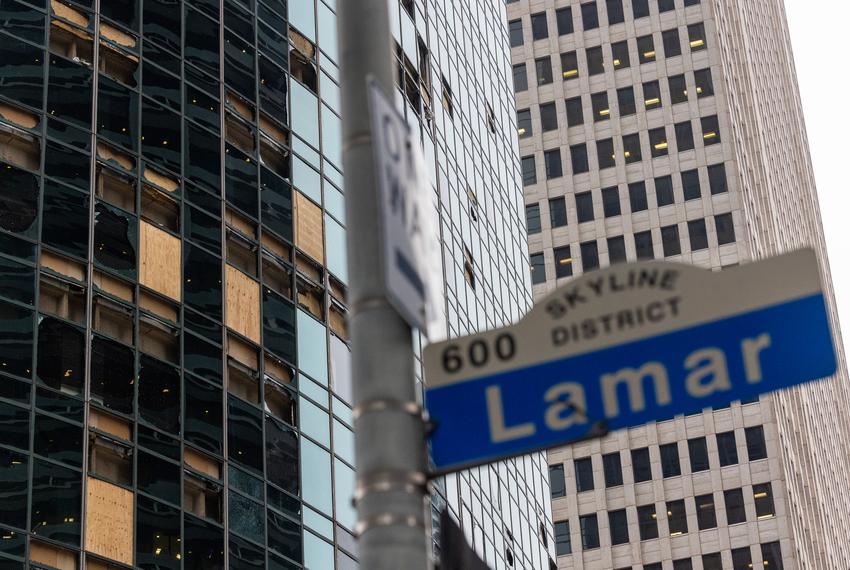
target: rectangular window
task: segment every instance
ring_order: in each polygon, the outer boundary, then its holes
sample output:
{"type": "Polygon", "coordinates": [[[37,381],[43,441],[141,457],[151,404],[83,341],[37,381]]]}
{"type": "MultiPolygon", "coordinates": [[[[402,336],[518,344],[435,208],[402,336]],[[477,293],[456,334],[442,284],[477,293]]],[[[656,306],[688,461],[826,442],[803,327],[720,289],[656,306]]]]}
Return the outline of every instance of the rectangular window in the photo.
{"type": "Polygon", "coordinates": [[[566,496],[566,489],[564,469],[564,464],[549,465],[550,489],[552,498],[558,498],[566,496]]]}
{"type": "Polygon", "coordinates": [[[591,76],[604,73],[604,63],[602,47],[600,46],[589,48],[586,49],[586,53],[588,72],[591,76]]]}
{"type": "Polygon", "coordinates": [[[686,510],[684,500],[678,500],[676,501],[669,501],[666,503],[670,536],[675,536],[687,533],[688,531],[686,510]]]}
{"type": "Polygon", "coordinates": [[[649,449],[645,447],[646,448],[635,449],[631,450],[631,455],[634,480],[635,483],[639,482],[648,481],[652,479],[651,467],[649,449]]]}
{"type": "Polygon", "coordinates": [[[602,196],[604,216],[607,218],[621,215],[621,211],[619,191],[618,187],[615,186],[602,189],[602,196]]]}
{"type": "Polygon", "coordinates": [[[640,64],[652,62],[656,60],[656,53],[654,43],[653,35],[646,35],[637,38],[637,46],[640,64]]]}
{"type": "Polygon", "coordinates": [[[554,149],[544,152],[544,160],[547,179],[553,179],[561,177],[563,174],[560,149],[554,149]]]}
{"type": "Polygon", "coordinates": [[[725,167],[723,163],[712,165],[707,168],[710,187],[710,191],[712,195],[721,194],[727,192],[728,190],[725,167]]]}
{"type": "Polygon", "coordinates": [[[550,199],[549,203],[550,219],[551,227],[555,228],[565,226],[567,225],[567,213],[565,199],[563,196],[558,198],[550,199]]]}
{"type": "Polygon", "coordinates": [[[745,428],[745,432],[749,462],[767,458],[767,453],[765,440],[763,426],[756,426],[745,428]]]}
{"type": "Polygon", "coordinates": [[[694,170],[683,171],[681,174],[683,189],[683,194],[685,201],[701,198],[701,190],[698,170],[694,169],[694,170]]]}
{"type": "Polygon", "coordinates": [[[606,488],[619,486],[623,484],[621,461],[619,452],[602,455],[603,464],[603,468],[606,488]]]}
{"type": "Polygon", "coordinates": [[[556,9],[556,22],[559,35],[566,35],[574,32],[572,13],[571,7],[556,9]]]}
{"type": "Polygon", "coordinates": [[[689,455],[692,473],[708,470],[709,468],[709,461],[706,441],[705,437],[698,437],[700,438],[689,439],[688,442],[689,455]]]}
{"type": "Polygon", "coordinates": [[[623,0],[606,0],[606,5],[608,25],[612,25],[624,22],[623,0]]]}
{"type": "Polygon", "coordinates": [[[675,225],[666,226],[661,228],[661,233],[664,257],[668,257],[681,254],[681,249],[678,225],[674,224],[675,225]]]}
{"type": "Polygon", "coordinates": [[[644,99],[645,108],[648,110],[658,108],[662,106],[662,102],[659,81],[654,81],[644,82],[642,86],[644,99]]]}
{"type": "Polygon", "coordinates": [[[703,570],[723,570],[722,559],[721,555],[718,551],[717,553],[707,554],[703,555],[702,558],[703,570]]]}
{"type": "Polygon", "coordinates": [[[585,273],[599,268],[598,246],[596,241],[582,242],[580,246],[583,270],[585,273]]]}
{"type": "Polygon", "coordinates": [[[578,459],[574,462],[576,482],[577,491],[580,492],[592,490],[594,489],[592,459],[588,457],[586,458],[578,459]]]}
{"type": "Polygon", "coordinates": [[[732,549],[731,553],[732,555],[732,570],[753,570],[753,564],[749,545],[741,548],[732,549]]]}
{"type": "Polygon", "coordinates": [[[599,169],[603,169],[613,167],[615,166],[615,155],[613,139],[608,138],[597,141],[597,156],[599,167],[599,169]]]}
{"type": "Polygon", "coordinates": [[[726,511],[727,523],[729,525],[740,523],[745,521],[746,519],[742,488],[724,491],[724,499],[726,511]]]}
{"type": "Polygon", "coordinates": [[[651,504],[652,505],[638,506],[637,510],[640,540],[656,539],[659,535],[657,521],[657,517],[655,505],[651,504]]]}
{"type": "Polygon", "coordinates": [[[599,27],[599,20],[596,2],[587,2],[582,4],[581,5],[581,9],[583,29],[585,31],[597,28],[599,27]]]}
{"type": "Polygon", "coordinates": [[[553,77],[551,57],[547,56],[545,57],[535,59],[535,64],[537,76],[537,85],[543,85],[553,83],[553,77]]]}
{"type": "Polygon", "coordinates": [[[672,204],[674,203],[674,197],[672,180],[672,176],[669,175],[660,177],[654,179],[657,204],[659,207],[672,204]]]}
{"type": "Polygon", "coordinates": [[[537,183],[536,168],[534,156],[526,156],[521,159],[523,182],[524,186],[535,184],[537,183]]]}
{"type": "Polygon", "coordinates": [[[528,88],[527,72],[525,63],[521,63],[513,66],[513,81],[515,93],[526,91],[528,88]]]}
{"type": "Polygon", "coordinates": [[[634,19],[638,19],[644,17],[648,17],[650,14],[648,0],[632,0],[633,14],[634,19]]]}
{"type": "Polygon", "coordinates": [[[596,122],[607,120],[610,118],[610,110],[607,92],[602,92],[591,94],[592,110],[595,123],[596,122]]]}
{"type": "Polygon", "coordinates": [[[584,123],[583,114],[583,106],[581,97],[579,96],[565,100],[566,106],[567,123],[569,127],[580,125],[584,123]]]}
{"type": "Polygon", "coordinates": [[[574,175],[584,173],[589,171],[587,148],[585,144],[578,144],[570,147],[572,172],[574,175]]]}
{"type": "Polygon", "coordinates": [[[718,245],[722,245],[736,242],[732,213],[727,213],[714,216],[718,243],[718,245]]]}
{"type": "Polygon", "coordinates": [[[706,37],[704,23],[700,22],[701,23],[692,24],[688,26],[688,34],[691,51],[697,51],[706,49],[706,37]]]}
{"type": "Polygon", "coordinates": [[[662,38],[664,49],[664,56],[667,58],[678,56],[682,53],[679,35],[678,28],[673,28],[662,32],[662,38]]]}
{"type": "Polygon", "coordinates": [[[776,542],[761,544],[760,546],[764,568],[772,570],[783,570],[782,554],[780,542],[776,541],[776,542]]]}
{"type": "Polygon", "coordinates": [[[653,158],[668,155],[668,141],[665,127],[661,127],[649,130],[649,134],[651,155],[653,158]]]}
{"type": "Polygon", "coordinates": [[[647,229],[647,231],[635,233],[634,238],[637,260],[650,260],[654,258],[654,254],[651,231],[647,229]]]}
{"type": "Polygon", "coordinates": [[[684,558],[686,559],[673,560],[673,570],[693,570],[692,562],[690,558],[684,558]]]}
{"type": "Polygon", "coordinates": [[[706,97],[714,95],[712,76],[710,68],[700,70],[696,70],[694,74],[696,89],[698,98],[706,97]]]}
{"type": "Polygon", "coordinates": [[[543,253],[530,254],[530,269],[533,284],[541,284],[546,282],[545,262],[543,253]]]}
{"type": "Polygon", "coordinates": [[[522,26],[522,22],[520,19],[516,19],[509,22],[509,33],[510,43],[511,47],[517,47],[523,45],[524,42],[522,26]]]}
{"type": "Polygon", "coordinates": [[[634,134],[623,136],[623,140],[624,156],[626,164],[629,164],[642,161],[639,132],[634,134]]]}
{"type": "Polygon", "coordinates": [[[679,455],[678,444],[674,442],[675,443],[665,444],[660,446],[660,450],[662,469],[662,473],[664,478],[677,476],[681,476],[681,469],[679,455]]]}
{"type": "Polygon", "coordinates": [[[629,86],[617,90],[619,113],[621,117],[635,114],[636,110],[634,91],[633,86],[629,86]]]}
{"type": "Polygon", "coordinates": [[[586,192],[575,194],[576,207],[578,222],[580,223],[594,220],[594,214],[592,194],[589,190],[588,192],[586,192]]]}
{"type": "Polygon", "coordinates": [[[557,556],[567,555],[572,553],[569,520],[563,521],[555,521],[554,526],[555,533],[556,551],[557,556]]]}
{"type": "Polygon", "coordinates": [[[674,127],[676,136],[677,152],[682,152],[694,149],[694,144],[692,124],[690,120],[687,121],[676,123],[674,127]]]}
{"type": "Polygon", "coordinates": [[[671,11],[675,9],[675,4],[674,0],[658,0],[658,7],[660,14],[667,11],[671,11]]]}
{"type": "Polygon", "coordinates": [[[543,132],[554,130],[558,129],[557,114],[556,107],[554,102],[545,104],[541,104],[540,107],[541,127],[543,132]]]}
{"type": "Polygon", "coordinates": [[[532,234],[541,233],[540,209],[538,203],[525,206],[528,233],[532,234]]]}
{"type": "Polygon", "coordinates": [[[629,184],[628,187],[631,211],[633,213],[647,210],[648,206],[645,182],[640,181],[629,184]]]}
{"type": "Polygon", "coordinates": [[[737,464],[738,462],[737,445],[734,431],[728,431],[730,432],[718,433],[716,437],[717,441],[719,461],[721,467],[737,464]]]}
{"type": "Polygon", "coordinates": [[[600,546],[598,529],[598,522],[596,513],[579,517],[583,550],[587,550],[597,548],[600,546]]]}
{"type": "Polygon", "coordinates": [[[769,518],[775,516],[775,508],[773,499],[772,488],[770,483],[753,485],[753,494],[757,518],[760,519],[769,518]]]}
{"type": "Polygon", "coordinates": [[[624,544],[629,542],[629,536],[626,510],[624,509],[615,511],[611,511],[608,513],[609,517],[609,525],[612,545],[624,544]]]}
{"type": "Polygon", "coordinates": [[[630,57],[627,39],[619,42],[615,42],[611,44],[612,57],[612,61],[614,69],[624,69],[630,67],[630,57]]]}
{"type": "Polygon", "coordinates": [[[546,12],[540,12],[531,15],[531,24],[533,40],[538,40],[548,38],[548,26],[546,12]]]}
{"type": "Polygon", "coordinates": [[[561,53],[561,59],[562,75],[564,80],[574,79],[579,76],[579,72],[577,60],[577,55],[576,51],[561,53]]]}
{"type": "Polygon", "coordinates": [[[717,523],[715,506],[713,494],[705,494],[707,495],[695,496],[695,504],[699,531],[717,527],[717,523]]]}
{"type": "Polygon", "coordinates": [[[704,219],[699,219],[688,222],[688,228],[691,251],[696,251],[708,248],[708,242],[706,228],[706,224],[704,219]]]}
{"type": "Polygon", "coordinates": [[[530,137],[533,133],[532,125],[531,112],[529,109],[517,110],[517,128],[518,138],[522,139],[530,137]]]}
{"type": "Polygon", "coordinates": [[[609,262],[611,265],[624,262],[627,260],[625,242],[624,236],[609,237],[607,241],[609,257],[609,262]]]}
{"type": "Polygon", "coordinates": [[[671,102],[673,104],[683,103],[688,101],[688,94],[685,74],[679,74],[677,75],[671,75],[668,79],[668,84],[670,92],[671,102]]]}
{"type": "Polygon", "coordinates": [[[707,146],[720,143],[721,139],[719,128],[719,122],[718,118],[717,115],[706,117],[701,118],[702,136],[703,134],[704,145],[707,146]]]}
{"type": "Polygon", "coordinates": [[[572,259],[569,246],[553,248],[555,266],[556,278],[570,277],[573,273],[572,266],[572,259]]]}

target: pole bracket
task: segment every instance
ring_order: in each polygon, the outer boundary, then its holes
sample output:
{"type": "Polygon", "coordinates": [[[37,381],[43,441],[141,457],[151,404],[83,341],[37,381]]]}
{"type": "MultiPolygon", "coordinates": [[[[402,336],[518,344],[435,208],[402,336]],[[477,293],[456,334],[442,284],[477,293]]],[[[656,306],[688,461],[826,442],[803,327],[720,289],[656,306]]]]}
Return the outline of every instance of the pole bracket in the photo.
{"type": "Polygon", "coordinates": [[[398,527],[400,526],[412,528],[421,531],[427,531],[425,524],[421,517],[415,516],[407,516],[390,513],[383,513],[368,517],[358,522],[355,528],[355,534],[359,537],[363,535],[368,530],[381,527],[398,527]]]}
{"type": "Polygon", "coordinates": [[[366,474],[358,478],[357,486],[354,497],[355,503],[359,501],[369,493],[382,493],[397,492],[408,493],[427,492],[428,486],[428,478],[424,472],[418,471],[386,470],[366,474]]]}
{"type": "Polygon", "coordinates": [[[420,405],[413,401],[404,401],[393,399],[373,399],[358,403],[352,410],[352,416],[355,421],[367,413],[393,411],[401,411],[424,421],[427,420],[426,415],[420,405]]]}

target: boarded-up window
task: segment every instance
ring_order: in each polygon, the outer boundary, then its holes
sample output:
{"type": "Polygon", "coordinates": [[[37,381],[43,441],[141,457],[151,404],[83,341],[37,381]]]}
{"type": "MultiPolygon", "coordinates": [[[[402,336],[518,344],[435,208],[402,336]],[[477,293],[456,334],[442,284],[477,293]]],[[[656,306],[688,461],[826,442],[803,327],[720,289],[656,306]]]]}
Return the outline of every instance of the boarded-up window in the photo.
{"type": "Polygon", "coordinates": [[[296,228],[296,244],[299,248],[318,261],[324,264],[322,215],[321,209],[300,193],[294,192],[296,228]]]}
{"type": "Polygon", "coordinates": [[[133,527],[133,507],[134,501],[133,492],[89,476],[87,480],[86,528],[86,550],[93,553],[132,566],[134,552],[133,527]]]}
{"type": "Polygon", "coordinates": [[[181,241],[176,237],[141,220],[140,225],[140,283],[166,296],[179,301],[181,300],[181,276],[180,272],[181,256],[181,241]]]}
{"type": "Polygon", "coordinates": [[[258,283],[237,269],[228,265],[226,269],[226,304],[227,310],[226,323],[228,327],[257,343],[260,343],[260,288],[258,283]]]}

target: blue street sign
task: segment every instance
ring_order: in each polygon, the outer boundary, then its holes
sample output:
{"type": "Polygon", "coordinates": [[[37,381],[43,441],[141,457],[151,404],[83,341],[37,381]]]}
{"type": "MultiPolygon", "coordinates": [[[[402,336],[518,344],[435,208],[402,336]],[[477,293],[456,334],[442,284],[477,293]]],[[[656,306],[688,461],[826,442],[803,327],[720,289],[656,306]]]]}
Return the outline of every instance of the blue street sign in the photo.
{"type": "Polygon", "coordinates": [[[440,473],[568,443],[585,437],[700,410],[832,375],[837,367],[815,252],[805,250],[717,273],[679,264],[656,262],[619,265],[575,279],[539,302],[525,318],[514,326],[427,346],[424,355],[427,379],[426,406],[435,428],[431,437],[433,460],[440,473]]]}

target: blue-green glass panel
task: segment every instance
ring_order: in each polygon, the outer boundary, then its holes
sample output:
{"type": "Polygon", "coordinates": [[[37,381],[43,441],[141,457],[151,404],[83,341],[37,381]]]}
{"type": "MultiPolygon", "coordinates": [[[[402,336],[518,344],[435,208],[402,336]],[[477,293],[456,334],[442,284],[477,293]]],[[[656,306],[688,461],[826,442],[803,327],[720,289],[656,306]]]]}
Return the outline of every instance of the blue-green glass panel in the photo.
{"type": "Polygon", "coordinates": [[[331,469],[330,454],[306,438],[301,438],[301,474],[302,496],[304,501],[318,510],[330,516],[332,516],[331,469]]]}
{"type": "Polygon", "coordinates": [[[297,323],[298,365],[301,370],[322,384],[327,385],[328,381],[327,358],[327,345],[326,330],[324,326],[303,311],[298,310],[297,323]]]}

